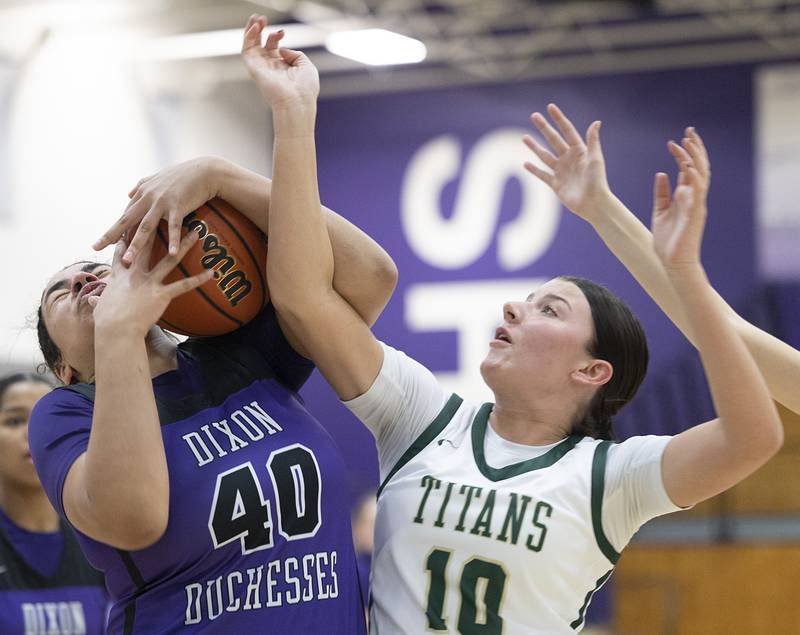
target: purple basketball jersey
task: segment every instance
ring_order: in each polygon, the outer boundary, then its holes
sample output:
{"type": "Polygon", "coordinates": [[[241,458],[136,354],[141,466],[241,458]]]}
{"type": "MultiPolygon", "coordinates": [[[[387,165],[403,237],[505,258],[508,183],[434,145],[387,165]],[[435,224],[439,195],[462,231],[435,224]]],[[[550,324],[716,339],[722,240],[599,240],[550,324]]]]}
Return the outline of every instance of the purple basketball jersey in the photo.
{"type": "Polygon", "coordinates": [[[70,528],[64,525],[54,534],[37,534],[20,529],[0,511],[0,634],[9,635],[102,635],[105,631],[108,602],[102,575],[87,563],[70,528]],[[31,555],[36,550],[47,553],[47,558],[39,561],[31,555]]]}
{"type": "MultiPolygon", "coordinates": [[[[184,342],[178,350],[179,368],[153,380],[168,466],[170,483],[169,523],[165,535],[149,548],[133,552],[121,551],[78,534],[85,552],[91,563],[104,571],[114,604],[109,621],[110,634],[217,633],[284,633],[295,632],[357,635],[366,632],[351,535],[345,466],[335,443],[322,426],[306,411],[296,391],[311,372],[311,364],[292,351],[281,334],[270,307],[252,323],[227,336],[184,342]]],[[[56,390],[38,404],[29,423],[33,456],[49,495],[62,514],[61,492],[68,467],[85,449],[90,429],[94,386],[86,384],[56,390]]]]}

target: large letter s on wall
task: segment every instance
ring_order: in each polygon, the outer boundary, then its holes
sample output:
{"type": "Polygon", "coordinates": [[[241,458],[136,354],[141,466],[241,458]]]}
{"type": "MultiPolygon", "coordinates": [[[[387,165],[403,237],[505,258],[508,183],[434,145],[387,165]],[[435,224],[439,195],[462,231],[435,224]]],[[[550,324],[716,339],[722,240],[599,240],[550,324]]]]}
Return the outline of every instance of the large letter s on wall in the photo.
{"type": "Polygon", "coordinates": [[[461,160],[460,142],[453,135],[442,135],[424,144],[411,158],[404,177],[401,204],[401,222],[408,243],[422,260],[435,267],[451,270],[467,267],[480,258],[490,246],[501,210],[503,192],[509,179],[516,178],[520,184],[522,194],[520,215],[498,230],[498,258],[501,266],[508,271],[524,268],[539,258],[552,243],[559,221],[559,204],[557,198],[546,186],[526,172],[522,166],[524,160],[531,159],[520,140],[525,131],[520,129],[504,128],[487,133],[476,144],[464,162],[464,169],[458,186],[453,213],[450,218],[443,218],[440,207],[441,193],[447,183],[457,178],[461,160]]]}

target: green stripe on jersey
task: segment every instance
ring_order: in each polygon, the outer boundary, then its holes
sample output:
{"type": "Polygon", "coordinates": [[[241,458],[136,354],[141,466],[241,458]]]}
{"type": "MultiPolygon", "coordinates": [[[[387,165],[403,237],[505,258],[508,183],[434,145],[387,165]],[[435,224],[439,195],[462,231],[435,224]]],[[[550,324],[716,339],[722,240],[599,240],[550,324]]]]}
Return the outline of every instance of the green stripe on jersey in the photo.
{"type": "Polygon", "coordinates": [[[441,411],[417,438],[400,458],[388,474],[378,489],[377,496],[379,497],[385,487],[394,475],[405,465],[418,454],[441,433],[450,422],[456,412],[463,402],[461,397],[453,393],[441,411]]]}
{"type": "Polygon", "coordinates": [[[603,530],[602,521],[602,508],[604,492],[605,471],[608,451],[613,443],[609,441],[602,441],[595,450],[592,465],[591,501],[592,521],[595,537],[599,548],[612,564],[616,564],[620,555],[609,542],[603,530]]]}
{"type": "Polygon", "coordinates": [[[579,611],[578,616],[569,626],[573,629],[577,629],[583,624],[585,616],[585,612],[595,592],[605,583],[612,573],[614,569],[610,570],[598,580],[595,587],[587,593],[583,604],[579,611]]]}
{"type": "Polygon", "coordinates": [[[472,445],[475,462],[481,473],[487,478],[495,482],[517,476],[527,472],[552,466],[573,448],[584,437],[577,435],[571,435],[542,455],[537,457],[500,468],[493,468],[486,463],[484,452],[484,442],[489,416],[493,407],[493,403],[484,403],[473,420],[472,431],[472,445]]]}

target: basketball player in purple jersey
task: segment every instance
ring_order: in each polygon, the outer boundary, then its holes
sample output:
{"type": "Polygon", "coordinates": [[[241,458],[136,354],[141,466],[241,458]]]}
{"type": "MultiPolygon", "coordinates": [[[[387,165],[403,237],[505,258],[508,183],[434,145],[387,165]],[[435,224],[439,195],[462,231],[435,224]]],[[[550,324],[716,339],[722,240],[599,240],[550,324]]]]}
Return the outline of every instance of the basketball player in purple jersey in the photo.
{"type": "Polygon", "coordinates": [[[0,633],[7,635],[100,635],[105,632],[107,598],[102,575],[87,563],[70,529],[63,524],[47,498],[37,477],[28,449],[27,428],[30,413],[37,400],[50,392],[52,386],[41,376],[29,373],[17,373],[0,378],[0,633]]]}
{"type": "MultiPolygon", "coordinates": [[[[43,398],[33,412],[30,428],[31,452],[48,496],[61,515],[71,523],[90,562],[105,573],[113,604],[108,624],[110,634],[221,633],[317,633],[351,635],[366,632],[351,535],[346,470],[339,451],[323,426],[307,413],[297,392],[313,369],[287,324],[269,305],[254,321],[227,335],[176,343],[155,325],[171,298],[204,282],[204,276],[164,285],[162,279],[194,242],[190,235],[150,271],[147,264],[158,218],[181,218],[213,196],[221,196],[266,232],[268,225],[270,181],[218,159],[201,159],[166,170],[137,184],[125,214],[95,246],[117,242],[112,265],[81,261],[56,273],[44,289],[37,330],[46,362],[64,385],[43,398]],[[121,235],[145,218],[129,245],[121,235]]],[[[336,287],[363,319],[374,323],[393,290],[397,274],[391,259],[372,240],[331,211],[325,211],[336,260],[336,287]]]]}

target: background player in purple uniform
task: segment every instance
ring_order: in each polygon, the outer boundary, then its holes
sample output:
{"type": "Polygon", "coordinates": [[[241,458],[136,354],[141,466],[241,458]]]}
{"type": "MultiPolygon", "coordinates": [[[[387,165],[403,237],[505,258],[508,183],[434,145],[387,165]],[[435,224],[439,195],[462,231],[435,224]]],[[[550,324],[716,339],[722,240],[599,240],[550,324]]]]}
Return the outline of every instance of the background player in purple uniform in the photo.
{"type": "Polygon", "coordinates": [[[28,446],[28,420],[35,403],[53,388],[43,377],[30,373],[17,373],[0,378],[0,632],[4,635],[99,635],[104,632],[107,606],[107,598],[102,575],[87,563],[77,544],[73,532],[63,524],[47,498],[35,471],[28,446]]]}
{"type": "MultiPolygon", "coordinates": [[[[112,264],[76,263],[55,274],[43,292],[38,328],[45,361],[65,385],[44,398],[33,412],[30,431],[31,451],[50,500],[78,531],[79,540],[90,561],[105,572],[113,603],[109,623],[109,633],[322,633],[356,635],[365,629],[349,520],[349,497],[343,461],[330,435],[305,410],[297,392],[312,370],[286,323],[268,306],[253,322],[228,335],[176,343],[154,325],[171,298],[199,283],[200,279],[164,285],[161,279],[187,249],[191,238],[183,239],[178,250],[149,271],[147,264],[158,218],[178,219],[217,194],[267,231],[270,202],[270,181],[219,159],[198,159],[162,172],[137,184],[125,214],[96,245],[97,249],[118,240],[112,264]],[[130,246],[120,236],[142,220],[130,246]]],[[[336,261],[335,286],[364,320],[374,322],[391,294],[397,276],[393,263],[377,244],[341,218],[325,210],[336,261]]]]}

